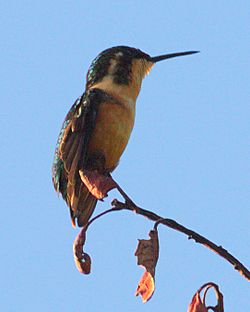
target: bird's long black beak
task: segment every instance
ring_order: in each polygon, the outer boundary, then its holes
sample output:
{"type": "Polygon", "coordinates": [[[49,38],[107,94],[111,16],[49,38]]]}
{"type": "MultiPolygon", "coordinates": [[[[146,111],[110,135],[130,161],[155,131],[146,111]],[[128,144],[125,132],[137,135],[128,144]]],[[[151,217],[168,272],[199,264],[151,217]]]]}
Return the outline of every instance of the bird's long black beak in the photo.
{"type": "Polygon", "coordinates": [[[184,52],[180,52],[168,54],[158,56],[154,57],[151,57],[150,60],[151,62],[155,63],[166,59],[182,56],[198,53],[200,52],[198,51],[188,51],[184,52]]]}

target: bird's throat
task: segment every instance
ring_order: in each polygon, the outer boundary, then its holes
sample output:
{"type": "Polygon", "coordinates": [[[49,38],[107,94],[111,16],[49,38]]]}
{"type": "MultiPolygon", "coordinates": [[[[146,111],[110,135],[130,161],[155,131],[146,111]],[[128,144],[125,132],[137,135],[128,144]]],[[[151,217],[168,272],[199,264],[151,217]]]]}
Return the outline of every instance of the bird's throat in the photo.
{"type": "Polygon", "coordinates": [[[106,75],[103,79],[92,86],[91,89],[93,88],[97,88],[102,90],[121,102],[127,102],[125,101],[134,102],[134,105],[135,104],[138,94],[139,94],[141,85],[128,84],[119,84],[115,83],[113,77],[110,75],[106,75]]]}
{"type": "Polygon", "coordinates": [[[104,76],[101,81],[98,82],[91,86],[91,88],[98,88],[113,96],[114,98],[119,99],[123,102],[135,103],[140,91],[143,78],[148,74],[152,67],[153,63],[143,60],[133,60],[132,63],[130,73],[128,79],[126,79],[129,83],[117,83],[114,75],[117,71],[117,67],[119,66],[119,63],[115,61],[111,62],[107,75],[104,76]]]}

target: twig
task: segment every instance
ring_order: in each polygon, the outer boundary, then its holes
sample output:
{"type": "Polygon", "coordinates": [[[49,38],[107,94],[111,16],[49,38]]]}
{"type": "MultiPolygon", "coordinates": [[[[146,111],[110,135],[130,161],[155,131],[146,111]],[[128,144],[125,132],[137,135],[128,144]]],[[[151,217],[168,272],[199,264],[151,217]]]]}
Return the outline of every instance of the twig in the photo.
{"type": "Polygon", "coordinates": [[[88,227],[97,219],[108,213],[115,211],[118,211],[124,209],[122,208],[117,207],[113,207],[97,215],[90,220],[89,221],[84,227],[85,229],[85,231],[87,231],[88,227]]]}
{"type": "Polygon", "coordinates": [[[236,270],[244,277],[250,282],[250,271],[236,258],[225,249],[221,246],[217,245],[203,236],[194,231],[187,228],[173,220],[172,219],[164,218],[158,215],[151,211],[138,207],[123,190],[117,183],[117,189],[122,196],[125,200],[125,203],[121,202],[116,199],[112,200],[112,208],[105,211],[99,214],[95,217],[90,220],[85,226],[85,232],[90,224],[94,222],[97,219],[108,213],[116,211],[125,210],[129,210],[134,212],[155,222],[154,229],[157,229],[158,225],[162,224],[175,230],[185,234],[188,236],[188,239],[193,239],[197,243],[199,243],[208,248],[220,256],[233,265],[234,269],[236,270]]]}
{"type": "Polygon", "coordinates": [[[234,269],[236,270],[244,277],[250,282],[250,271],[236,258],[225,249],[221,246],[216,245],[216,244],[209,240],[205,237],[197,233],[196,232],[185,227],[175,221],[171,219],[162,218],[162,217],[148,210],[138,207],[121,188],[117,183],[117,188],[118,190],[125,200],[125,204],[117,200],[116,199],[112,201],[113,209],[122,210],[122,209],[136,212],[136,213],[145,217],[152,221],[155,221],[155,230],[160,223],[175,230],[185,234],[188,236],[188,239],[194,239],[196,243],[199,243],[208,248],[220,256],[233,265],[234,269]]]}

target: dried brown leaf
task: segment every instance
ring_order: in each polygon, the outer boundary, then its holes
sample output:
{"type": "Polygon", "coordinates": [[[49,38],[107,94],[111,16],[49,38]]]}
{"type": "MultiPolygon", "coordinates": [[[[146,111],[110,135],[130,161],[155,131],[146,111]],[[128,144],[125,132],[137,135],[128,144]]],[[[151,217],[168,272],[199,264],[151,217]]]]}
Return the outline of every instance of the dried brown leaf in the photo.
{"type": "Polygon", "coordinates": [[[81,170],[79,172],[80,177],[82,181],[88,189],[91,194],[98,199],[102,199],[108,196],[108,192],[113,189],[117,187],[117,185],[113,179],[109,176],[105,176],[100,174],[96,171],[84,170],[85,171],[81,170]]]}
{"type": "Polygon", "coordinates": [[[136,296],[141,295],[143,302],[147,302],[152,296],[154,292],[155,287],[155,283],[154,279],[155,275],[155,270],[158,259],[159,253],[159,248],[158,235],[157,230],[151,230],[149,234],[150,240],[139,240],[139,242],[135,254],[137,257],[137,264],[143,266],[146,270],[142,276],[140,281],[139,281],[136,293],[136,296]]]}
{"type": "Polygon", "coordinates": [[[143,302],[147,302],[152,296],[154,292],[155,287],[154,282],[154,278],[149,272],[145,271],[141,278],[141,279],[138,284],[138,286],[136,292],[136,296],[141,295],[142,299],[143,302]]]}
{"type": "Polygon", "coordinates": [[[215,289],[217,297],[217,301],[216,310],[214,311],[219,312],[224,312],[224,308],[223,295],[219,290],[219,286],[217,290],[215,289]]]}
{"type": "Polygon", "coordinates": [[[193,297],[188,309],[188,312],[206,312],[208,311],[206,307],[202,302],[200,297],[200,293],[198,291],[193,297]]]}
{"type": "Polygon", "coordinates": [[[188,309],[188,312],[207,312],[208,310],[212,310],[218,312],[224,312],[223,295],[219,290],[219,287],[215,283],[209,282],[200,287],[200,288],[195,294],[193,297],[188,309]],[[217,300],[217,305],[215,306],[207,306],[206,303],[206,297],[207,293],[210,288],[213,288],[216,294],[217,300]],[[201,300],[200,295],[203,290],[204,294],[201,300]]]}
{"type": "Polygon", "coordinates": [[[89,255],[83,251],[83,247],[85,243],[86,237],[86,230],[87,229],[83,228],[78,235],[75,240],[73,246],[73,251],[75,264],[79,272],[85,274],[89,274],[91,269],[91,259],[89,255]]]}

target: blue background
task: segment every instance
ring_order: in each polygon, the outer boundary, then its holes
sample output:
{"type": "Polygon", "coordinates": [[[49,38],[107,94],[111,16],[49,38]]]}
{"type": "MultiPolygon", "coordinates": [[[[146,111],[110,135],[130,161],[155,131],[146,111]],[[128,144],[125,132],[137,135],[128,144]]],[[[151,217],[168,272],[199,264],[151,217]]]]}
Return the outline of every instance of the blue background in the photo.
{"type": "MultiPolygon", "coordinates": [[[[129,144],[114,175],[117,180],[138,205],[175,220],[195,230],[228,249],[246,265],[250,266],[249,143],[250,64],[249,57],[250,1],[244,1],[99,1],[6,1],[1,4],[1,93],[1,151],[0,155],[1,173],[1,223],[0,310],[5,312],[28,311],[90,311],[186,311],[193,294],[204,282],[213,281],[219,284],[225,299],[225,311],[250,311],[249,283],[221,258],[178,233],[160,226],[160,255],[156,275],[156,291],[150,302],[144,304],[133,295],[143,270],[136,265],[134,254],[138,238],[145,238],[154,224],[141,217],[126,211],[110,214],[97,221],[89,230],[85,249],[93,259],[92,273],[88,276],[81,275],[75,268],[72,253],[72,243],[78,232],[71,227],[68,210],[62,199],[58,199],[51,182],[51,166],[55,145],[61,124],[72,103],[84,91],[85,77],[88,67],[95,56],[108,47],[122,44],[139,48],[153,56],[177,51],[200,50],[200,54],[170,60],[157,64],[145,79],[137,103],[136,124],[129,144]]],[[[120,195],[113,190],[104,204],[98,204],[97,212],[110,208],[110,200],[120,195]]]]}

